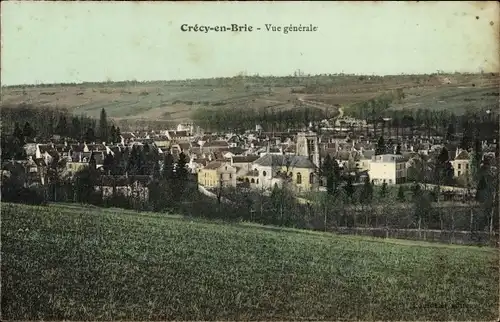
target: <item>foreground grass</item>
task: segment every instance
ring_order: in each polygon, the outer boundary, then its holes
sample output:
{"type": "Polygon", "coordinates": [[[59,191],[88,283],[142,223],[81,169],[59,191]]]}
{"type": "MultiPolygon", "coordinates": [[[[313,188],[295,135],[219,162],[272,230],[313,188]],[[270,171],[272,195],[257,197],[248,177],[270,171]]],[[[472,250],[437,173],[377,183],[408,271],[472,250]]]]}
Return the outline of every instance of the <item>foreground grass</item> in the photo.
{"type": "Polygon", "coordinates": [[[415,320],[494,320],[498,312],[498,258],[496,250],[485,248],[434,245],[423,243],[373,241],[367,238],[337,236],[293,230],[264,229],[254,225],[227,225],[185,220],[158,214],[137,214],[133,212],[58,206],[42,207],[2,204],[2,318],[21,320],[43,319],[48,320],[112,320],[117,319],[140,320],[174,319],[179,320],[250,319],[271,320],[312,319],[336,320],[340,319],[415,320]]]}

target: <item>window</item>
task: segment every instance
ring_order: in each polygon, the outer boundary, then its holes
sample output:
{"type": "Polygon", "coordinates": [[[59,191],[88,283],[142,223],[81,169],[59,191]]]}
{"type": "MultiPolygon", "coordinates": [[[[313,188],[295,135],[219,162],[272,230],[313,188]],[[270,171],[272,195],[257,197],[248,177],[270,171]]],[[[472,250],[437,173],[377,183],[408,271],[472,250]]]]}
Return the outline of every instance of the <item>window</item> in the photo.
{"type": "Polygon", "coordinates": [[[255,171],[257,176],[259,176],[259,171],[256,169],[253,170],[255,171]]]}
{"type": "Polygon", "coordinates": [[[264,178],[266,175],[266,171],[262,171],[264,172],[262,174],[264,178]]]}
{"type": "Polygon", "coordinates": [[[392,179],[389,179],[389,183],[392,184],[392,179]]]}
{"type": "Polygon", "coordinates": [[[252,184],[256,183],[255,182],[254,178],[252,178],[251,181],[252,184]]]}
{"type": "Polygon", "coordinates": [[[232,178],[232,174],[230,172],[229,176],[230,180],[232,178]]]}
{"type": "Polygon", "coordinates": [[[222,181],[223,177],[223,174],[220,174],[220,178],[222,181]]]}
{"type": "Polygon", "coordinates": [[[299,184],[301,184],[302,179],[301,177],[301,173],[297,173],[296,179],[296,183],[299,184]]]}
{"type": "Polygon", "coordinates": [[[314,184],[314,174],[312,173],[310,173],[309,178],[309,184],[314,184]]]}
{"type": "Polygon", "coordinates": [[[259,179],[258,180],[257,178],[256,183],[259,184],[259,179]]]}
{"type": "Polygon", "coordinates": [[[469,167],[469,165],[467,164],[465,164],[465,168],[468,169],[469,167]]]}
{"type": "Polygon", "coordinates": [[[458,169],[461,169],[461,164],[459,162],[458,167],[458,169]]]}
{"type": "Polygon", "coordinates": [[[458,176],[462,175],[461,174],[461,171],[458,171],[458,176]]]}

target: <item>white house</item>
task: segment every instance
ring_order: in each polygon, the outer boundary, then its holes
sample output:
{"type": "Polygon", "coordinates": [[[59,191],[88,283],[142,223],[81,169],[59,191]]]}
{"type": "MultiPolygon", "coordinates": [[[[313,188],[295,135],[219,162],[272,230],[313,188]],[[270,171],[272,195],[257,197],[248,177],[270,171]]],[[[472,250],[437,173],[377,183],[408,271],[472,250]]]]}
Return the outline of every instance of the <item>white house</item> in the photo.
{"type": "Polygon", "coordinates": [[[178,124],[176,130],[178,132],[186,131],[188,134],[192,135],[194,131],[194,125],[189,123],[180,123],[182,124],[178,124]]]}
{"type": "Polygon", "coordinates": [[[376,155],[372,157],[372,160],[369,165],[370,168],[369,173],[371,180],[376,184],[382,184],[384,181],[388,184],[398,184],[406,182],[407,173],[406,164],[406,159],[402,155],[390,154],[385,154],[383,155],[376,155]]]}

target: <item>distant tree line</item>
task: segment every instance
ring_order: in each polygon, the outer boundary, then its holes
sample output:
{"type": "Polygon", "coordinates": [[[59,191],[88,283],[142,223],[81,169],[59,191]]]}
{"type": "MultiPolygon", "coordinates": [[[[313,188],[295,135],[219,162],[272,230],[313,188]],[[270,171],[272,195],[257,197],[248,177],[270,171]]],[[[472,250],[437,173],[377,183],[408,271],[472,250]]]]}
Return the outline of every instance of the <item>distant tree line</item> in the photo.
{"type": "Polygon", "coordinates": [[[268,108],[252,109],[244,107],[232,108],[200,108],[195,110],[192,115],[194,122],[202,128],[213,131],[229,131],[242,132],[246,130],[254,129],[257,124],[267,131],[285,131],[292,128],[298,128],[307,127],[310,122],[316,122],[334,116],[326,114],[329,113],[320,109],[302,106],[297,106],[296,108],[285,110],[278,107],[272,108],[268,108]]]}

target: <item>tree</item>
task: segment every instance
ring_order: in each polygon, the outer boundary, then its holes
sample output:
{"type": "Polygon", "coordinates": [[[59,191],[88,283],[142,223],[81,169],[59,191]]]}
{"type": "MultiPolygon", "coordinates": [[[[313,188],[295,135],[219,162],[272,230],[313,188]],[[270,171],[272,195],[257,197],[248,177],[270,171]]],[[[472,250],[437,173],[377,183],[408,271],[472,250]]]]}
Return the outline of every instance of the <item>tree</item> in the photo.
{"type": "Polygon", "coordinates": [[[179,154],[179,158],[175,169],[177,178],[183,181],[187,181],[187,174],[188,176],[187,165],[188,160],[185,153],[182,152],[179,154]]]}
{"type": "Polygon", "coordinates": [[[82,134],[83,130],[82,129],[82,125],[80,119],[77,117],[72,117],[71,126],[71,137],[75,139],[80,140],[82,139],[82,134]]]}
{"type": "Polygon", "coordinates": [[[327,154],[323,163],[322,166],[321,172],[322,176],[326,177],[326,181],[327,193],[331,196],[334,192],[335,181],[334,174],[333,161],[329,154],[327,154]]]}
{"type": "Polygon", "coordinates": [[[104,142],[109,142],[108,124],[107,120],[107,116],[106,112],[104,108],[102,108],[100,115],[99,126],[99,130],[98,134],[101,141],[104,142]]]}
{"type": "Polygon", "coordinates": [[[29,140],[29,141],[33,140],[34,136],[35,136],[35,132],[33,128],[31,126],[29,122],[26,122],[23,129],[23,136],[29,140]]]}
{"type": "Polygon", "coordinates": [[[24,145],[25,139],[24,141],[24,136],[23,132],[20,127],[18,123],[16,121],[14,129],[13,134],[12,136],[16,139],[17,139],[20,144],[24,145]]]}
{"type": "Polygon", "coordinates": [[[94,154],[95,153],[91,153],[89,161],[89,168],[93,170],[96,170],[97,166],[96,161],[94,154]]]}
{"type": "Polygon", "coordinates": [[[455,133],[455,128],[453,123],[449,123],[446,131],[446,135],[445,137],[447,141],[451,141],[452,140],[455,133]]]}
{"type": "Polygon", "coordinates": [[[402,144],[398,143],[396,149],[396,153],[394,154],[401,155],[401,145],[402,144]]]}
{"type": "Polygon", "coordinates": [[[404,189],[402,185],[400,185],[398,189],[397,198],[397,200],[401,202],[405,202],[405,193],[404,189]]]}
{"type": "Polygon", "coordinates": [[[116,131],[115,133],[116,137],[116,141],[118,141],[115,143],[120,143],[121,141],[121,132],[119,127],[116,127],[116,131]]]}
{"type": "Polygon", "coordinates": [[[364,178],[364,182],[362,187],[361,196],[360,194],[361,199],[360,202],[363,203],[367,203],[365,204],[371,203],[373,196],[373,186],[371,182],[370,178],[368,175],[364,178]]]}
{"type": "Polygon", "coordinates": [[[465,150],[469,149],[472,142],[473,134],[473,130],[472,125],[466,115],[462,116],[464,117],[462,124],[462,130],[463,134],[460,143],[460,148],[464,149],[465,150]]]}
{"type": "Polygon", "coordinates": [[[69,134],[69,130],[66,117],[64,114],[61,114],[59,118],[58,122],[55,129],[55,134],[62,136],[66,136],[69,134]]]}
{"type": "Polygon", "coordinates": [[[97,171],[90,166],[86,167],[79,171],[75,175],[75,186],[76,198],[78,202],[83,203],[89,203],[92,199],[92,195],[95,190],[95,186],[97,182],[97,171]]]}
{"type": "Polygon", "coordinates": [[[114,157],[111,153],[107,153],[103,161],[103,168],[105,173],[109,175],[112,171],[115,165],[115,162],[114,157]]]}
{"type": "Polygon", "coordinates": [[[473,153],[471,153],[469,161],[470,167],[470,180],[473,185],[477,185],[479,181],[479,174],[481,166],[482,154],[482,147],[480,141],[476,138],[474,145],[474,149],[473,153]]]}
{"type": "Polygon", "coordinates": [[[410,167],[408,168],[407,173],[407,180],[411,182],[419,182],[417,183],[423,182],[425,174],[425,168],[426,166],[423,160],[418,158],[414,158],[412,163],[410,167]]]}
{"type": "Polygon", "coordinates": [[[12,138],[7,138],[6,135],[0,135],[1,143],[1,149],[0,147],[1,152],[0,156],[1,160],[6,160],[10,159],[14,157],[14,153],[12,143],[12,138]]]}
{"type": "Polygon", "coordinates": [[[480,220],[481,229],[488,227],[491,234],[493,230],[493,217],[498,216],[498,213],[495,214],[495,203],[498,194],[497,190],[498,186],[497,179],[486,166],[482,166],[478,174],[478,182],[477,186],[475,199],[480,205],[482,215],[481,218],[476,218],[476,220],[480,220]]]}
{"type": "Polygon", "coordinates": [[[159,162],[156,160],[155,160],[153,165],[152,176],[155,178],[161,178],[161,168],[159,162]]]}
{"type": "Polygon", "coordinates": [[[90,127],[88,127],[85,133],[84,138],[84,139],[86,143],[90,143],[95,142],[96,138],[94,130],[90,127]]]}
{"type": "Polygon", "coordinates": [[[384,180],[381,187],[380,194],[380,198],[384,200],[387,195],[387,184],[385,180],[384,180]]]}
{"type": "Polygon", "coordinates": [[[454,171],[450,161],[449,160],[449,154],[447,149],[444,146],[436,159],[434,166],[434,179],[439,185],[444,184],[450,184],[453,180],[454,171]]]}
{"type": "Polygon", "coordinates": [[[57,202],[57,193],[59,189],[62,178],[62,173],[66,165],[66,160],[60,158],[58,153],[55,153],[52,157],[47,169],[47,175],[48,183],[51,189],[51,194],[54,202],[57,202]]]}
{"type": "Polygon", "coordinates": [[[161,173],[163,179],[169,181],[174,177],[174,159],[172,155],[168,150],[165,154],[161,173]]]}
{"type": "Polygon", "coordinates": [[[175,168],[174,177],[172,181],[172,194],[175,201],[180,201],[184,193],[185,193],[188,179],[187,164],[187,156],[182,152],[181,152],[177,161],[175,168]]]}
{"type": "Polygon", "coordinates": [[[351,200],[355,190],[353,184],[351,175],[347,175],[346,182],[345,187],[344,185],[344,190],[346,194],[347,199],[350,200],[351,200]]]}
{"type": "Polygon", "coordinates": [[[118,141],[116,133],[116,129],[114,125],[112,125],[109,132],[109,137],[110,143],[117,143],[118,141]]]}
{"type": "Polygon", "coordinates": [[[132,149],[128,158],[127,166],[127,170],[126,171],[133,175],[143,175],[145,171],[146,164],[145,159],[145,155],[143,149],[136,145],[135,144],[132,148],[132,149]]]}
{"type": "Polygon", "coordinates": [[[418,229],[420,230],[422,227],[422,222],[425,222],[429,217],[432,209],[431,200],[429,195],[427,191],[423,191],[418,187],[414,192],[414,214],[417,220],[418,229]]]}
{"type": "Polygon", "coordinates": [[[163,190],[159,180],[155,179],[153,179],[149,184],[148,189],[149,187],[149,202],[151,205],[152,210],[157,212],[162,210],[164,205],[164,201],[163,190]]]}
{"type": "Polygon", "coordinates": [[[271,199],[271,204],[273,211],[277,216],[276,221],[280,226],[286,225],[285,213],[289,213],[288,208],[294,201],[292,197],[291,191],[288,191],[285,187],[281,188],[274,186],[271,192],[270,201],[271,199]]]}
{"type": "Polygon", "coordinates": [[[382,136],[380,136],[377,142],[376,147],[375,154],[378,155],[384,154],[386,153],[386,149],[384,137],[382,136]]]}

